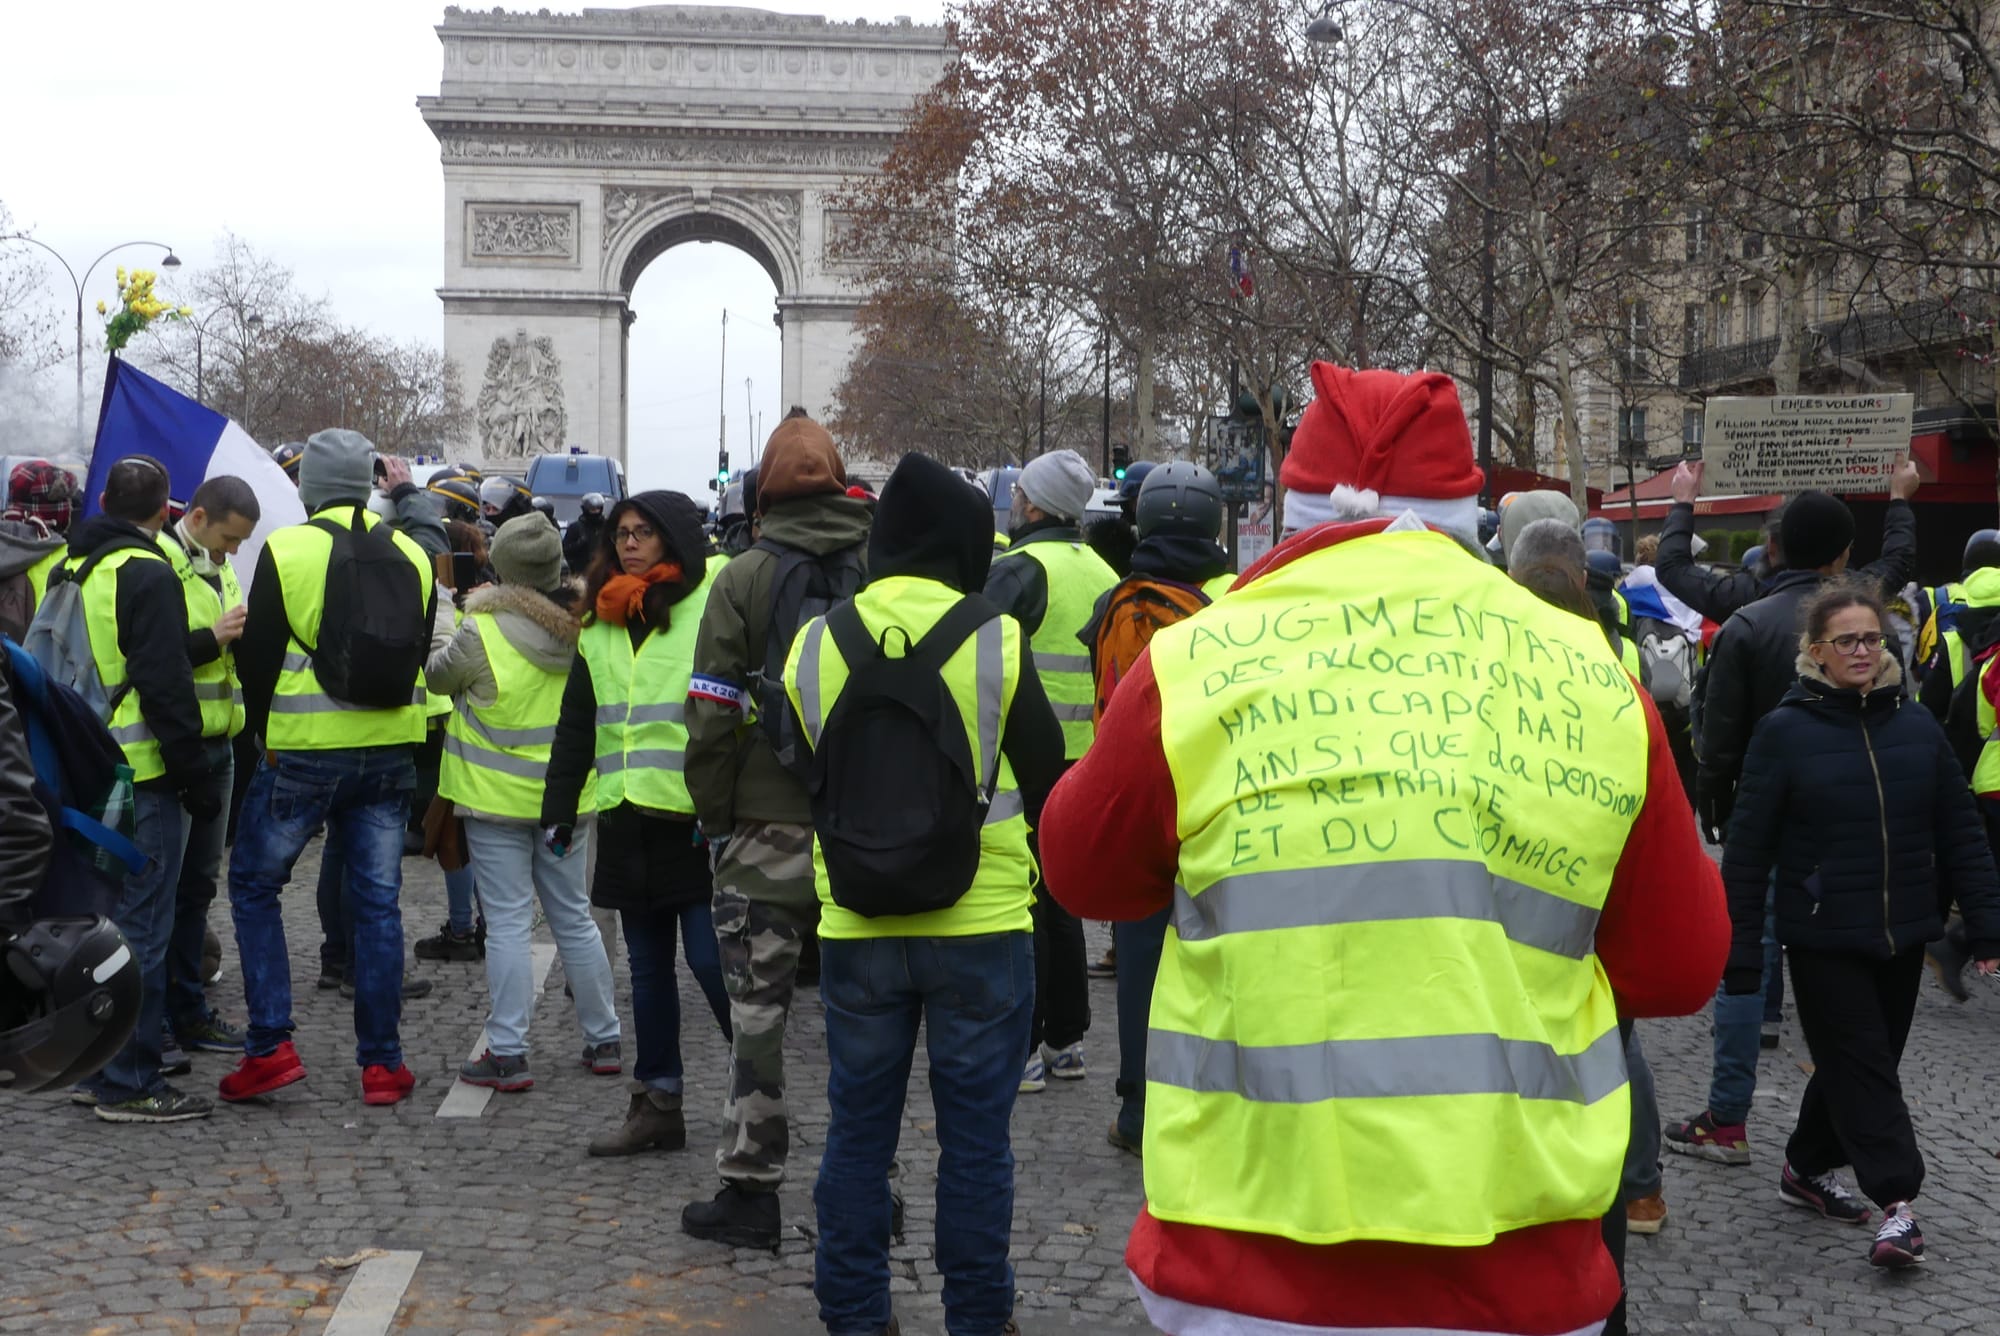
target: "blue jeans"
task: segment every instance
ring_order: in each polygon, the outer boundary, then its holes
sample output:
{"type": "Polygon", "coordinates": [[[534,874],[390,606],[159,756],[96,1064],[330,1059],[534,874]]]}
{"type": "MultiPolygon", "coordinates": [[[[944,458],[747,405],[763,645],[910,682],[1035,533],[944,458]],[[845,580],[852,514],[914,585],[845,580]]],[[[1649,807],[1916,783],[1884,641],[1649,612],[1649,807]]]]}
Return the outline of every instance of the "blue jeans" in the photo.
{"type": "Polygon", "coordinates": [[[142,1004],[136,1027],[127,1043],[95,1077],[84,1083],[105,1104],[118,1103],[156,1093],[166,1085],[160,1069],[168,953],[189,820],[175,794],[157,785],[134,790],[134,842],[149,861],[141,872],[126,876],[113,919],[141,966],[142,1004]]]}
{"type": "Polygon", "coordinates": [[[1119,922],[1112,925],[1117,967],[1115,986],[1117,1006],[1119,1062],[1115,1091],[1122,1101],[1116,1124],[1122,1136],[1136,1143],[1142,1139],[1145,1102],[1145,1069],[1150,1003],[1172,909],[1163,909],[1157,914],[1135,922],[1119,922]]]}
{"type": "Polygon", "coordinates": [[[1035,946],[1026,932],[971,937],[822,940],[821,989],[827,1025],[829,1128],[815,1193],[819,1232],[814,1278],[821,1318],[832,1336],[856,1336],[884,1329],[891,1315],[888,1258],[891,1234],[890,1173],[899,1139],[919,1024],[926,1028],[938,1147],[936,1251],[949,1336],[997,1336],[1013,1313],[1014,1284],[1009,1255],[1014,1189],[1010,1120],[1028,1047],[1034,995],[1035,946]]]}
{"type": "Polygon", "coordinates": [[[1773,891],[1767,890],[1765,923],[1763,937],[1763,987],[1756,993],[1729,997],[1718,984],[1713,1013],[1713,1065],[1708,1109],[1718,1124],[1740,1124],[1746,1121],[1755,1092],[1762,1031],[1773,975],[1779,971],[1782,954],[1776,942],[1773,891]]]}
{"type": "Polygon", "coordinates": [[[539,896],[574,996],[577,1017],[586,1043],[593,1046],[620,1040],[620,1026],[613,999],[612,975],[596,925],[589,915],[585,875],[591,830],[587,825],[577,829],[575,845],[560,858],[544,846],[538,827],[469,817],[465,819],[466,846],[484,887],[490,916],[485,964],[491,1005],[486,1027],[486,1043],[497,1056],[526,1056],[527,1032],[535,994],[530,940],[534,905],[539,896]]]}
{"type": "Polygon", "coordinates": [[[249,1014],[248,1054],[265,1056],[292,1036],[292,982],[279,898],[303,849],[322,825],[326,827],[328,852],[340,855],[351,913],[357,1064],[395,1067],[401,1063],[399,1028],[403,963],[403,937],[399,903],[403,831],[416,778],[409,746],[287,752],[261,764],[247,792],[230,863],[230,895],[249,1014]]]}
{"type": "Polygon", "coordinates": [[[176,895],[167,966],[166,1017],[176,1033],[184,1033],[211,1015],[204,989],[204,953],[210,907],[216,896],[229,817],[228,808],[233,786],[233,755],[229,739],[213,739],[207,748],[211,773],[205,790],[219,803],[219,815],[207,821],[191,818],[176,895]]]}
{"type": "Polygon", "coordinates": [[[1631,1105],[1631,1130],[1622,1177],[1621,1202],[1628,1202],[1657,1194],[1661,1189],[1661,1126],[1652,1071],[1634,1026],[1626,1045],[1631,1105]]]}
{"type": "Polygon", "coordinates": [[[682,1094],[684,1071],[680,1043],[680,1003],[675,964],[676,928],[682,941],[686,962],[706,998],[726,1040],[734,1037],[710,903],[701,901],[677,909],[666,907],[621,911],[630,966],[636,1050],[632,1077],[642,1084],[666,1094],[682,1094]]]}
{"type": "Polygon", "coordinates": [[[444,871],[443,876],[447,893],[448,907],[448,926],[450,931],[460,936],[470,935],[475,931],[477,899],[476,892],[476,877],[473,869],[469,864],[461,869],[444,871]]]}

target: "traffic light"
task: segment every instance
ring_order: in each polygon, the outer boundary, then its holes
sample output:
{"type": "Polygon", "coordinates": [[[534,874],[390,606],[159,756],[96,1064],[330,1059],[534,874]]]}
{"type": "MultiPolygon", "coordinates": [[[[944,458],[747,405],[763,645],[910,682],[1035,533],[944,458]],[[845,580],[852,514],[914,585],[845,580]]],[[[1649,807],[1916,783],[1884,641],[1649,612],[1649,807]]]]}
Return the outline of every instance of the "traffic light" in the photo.
{"type": "Polygon", "coordinates": [[[1112,452],[1113,478],[1121,482],[1125,477],[1130,464],[1129,449],[1124,446],[1114,446],[1112,452]]]}
{"type": "Polygon", "coordinates": [[[711,489],[719,493],[726,491],[730,481],[729,458],[726,453],[719,453],[716,475],[710,484],[711,489]]]}

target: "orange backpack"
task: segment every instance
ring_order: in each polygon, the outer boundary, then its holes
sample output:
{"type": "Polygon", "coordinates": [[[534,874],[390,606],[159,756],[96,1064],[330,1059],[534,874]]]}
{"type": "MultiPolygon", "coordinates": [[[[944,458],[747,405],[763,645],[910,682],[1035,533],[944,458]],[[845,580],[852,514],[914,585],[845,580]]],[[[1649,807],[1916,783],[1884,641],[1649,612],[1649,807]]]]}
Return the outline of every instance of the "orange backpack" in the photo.
{"type": "Polygon", "coordinates": [[[1111,590],[1096,622],[1091,651],[1096,688],[1093,721],[1100,722],[1114,691],[1158,630],[1188,617],[1213,601],[1202,588],[1167,580],[1132,575],[1111,590]]]}

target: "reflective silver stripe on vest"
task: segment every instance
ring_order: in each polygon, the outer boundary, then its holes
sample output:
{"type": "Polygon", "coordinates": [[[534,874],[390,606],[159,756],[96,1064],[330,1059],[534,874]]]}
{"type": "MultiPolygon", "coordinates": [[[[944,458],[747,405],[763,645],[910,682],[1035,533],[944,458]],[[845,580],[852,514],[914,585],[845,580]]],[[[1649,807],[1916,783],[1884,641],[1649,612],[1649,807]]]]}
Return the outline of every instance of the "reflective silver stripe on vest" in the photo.
{"type": "Polygon", "coordinates": [[[547,763],[539,760],[512,756],[504,753],[484,750],[471,745],[455,735],[446,734],[444,747],[446,754],[456,757],[469,766],[532,780],[545,779],[548,767],[547,763]]]}
{"type": "Polygon", "coordinates": [[[225,679],[217,681],[198,681],[193,684],[195,698],[199,700],[228,700],[232,698],[232,689],[230,683],[225,679]]]}
{"type": "Polygon", "coordinates": [[[1054,717],[1059,721],[1073,721],[1090,722],[1093,717],[1093,703],[1070,704],[1051,702],[1054,717]]]}
{"type": "Polygon", "coordinates": [[[312,658],[307,654],[287,651],[283,656],[281,663],[282,670],[289,672],[310,672],[313,668],[312,658]]]}
{"type": "Polygon", "coordinates": [[[1061,673],[1082,673],[1087,674],[1091,672],[1091,662],[1088,654],[1060,654],[1036,650],[1032,652],[1032,658],[1038,674],[1054,672],[1061,673]]]}
{"type": "Polygon", "coordinates": [[[996,825],[1011,819],[1024,816],[1025,812],[1024,799],[1018,789],[997,793],[988,808],[982,824],[988,826],[996,825]]]}
{"type": "Polygon", "coordinates": [[[493,727],[479,719],[465,697],[461,696],[455,706],[455,710],[462,723],[472,732],[491,747],[504,749],[510,748],[552,745],[556,731],[555,725],[530,728],[510,729],[493,727]]]}
{"type": "Polygon", "coordinates": [[[821,705],[820,663],[823,641],[828,632],[823,616],[812,623],[800,649],[797,671],[797,690],[800,720],[811,745],[816,749],[819,743],[824,721],[821,705]]]}
{"type": "Polygon", "coordinates": [[[647,723],[663,722],[677,724],[685,724],[685,706],[683,702],[658,703],[628,706],[621,704],[598,705],[595,721],[600,726],[637,725],[647,723]]]}
{"type": "MultiPolygon", "coordinates": [[[[352,711],[378,713],[400,710],[406,706],[369,706],[340,701],[321,693],[309,693],[299,695],[277,694],[272,699],[270,712],[276,714],[310,714],[352,711]]],[[[413,692],[409,705],[421,707],[427,704],[428,697],[423,687],[419,684],[413,692]]]]}
{"type": "Polygon", "coordinates": [[[1587,907],[1492,873],[1479,863],[1438,859],[1239,874],[1221,879],[1197,895],[1175,887],[1173,921],[1181,941],[1202,941],[1233,933],[1429,918],[1449,918],[1497,923],[1512,942],[1580,961],[1592,951],[1599,913],[1587,907]]]}
{"type": "Polygon", "coordinates": [[[144,722],[109,729],[112,739],[122,746],[127,746],[154,741],[154,733],[144,722]]]}
{"type": "Polygon", "coordinates": [[[683,773],[685,766],[684,752],[662,749],[636,751],[624,754],[599,754],[594,763],[599,774],[609,774],[631,769],[656,769],[683,773]]]}
{"type": "Polygon", "coordinates": [[[1581,1053],[1565,1057],[1546,1044],[1482,1034],[1338,1040],[1315,1044],[1253,1047],[1157,1028],[1148,1031],[1147,1080],[1204,1094],[1234,1094],[1257,1103],[1312,1103],[1324,1100],[1498,1094],[1590,1105],[1615,1092],[1627,1082],[1624,1047],[1614,1026],[1581,1053]]]}
{"type": "Polygon", "coordinates": [[[975,688],[978,705],[975,760],[979,766],[977,778],[982,794],[991,792],[998,783],[1004,689],[1004,637],[1002,623],[996,618],[983,624],[975,634],[975,688]]]}

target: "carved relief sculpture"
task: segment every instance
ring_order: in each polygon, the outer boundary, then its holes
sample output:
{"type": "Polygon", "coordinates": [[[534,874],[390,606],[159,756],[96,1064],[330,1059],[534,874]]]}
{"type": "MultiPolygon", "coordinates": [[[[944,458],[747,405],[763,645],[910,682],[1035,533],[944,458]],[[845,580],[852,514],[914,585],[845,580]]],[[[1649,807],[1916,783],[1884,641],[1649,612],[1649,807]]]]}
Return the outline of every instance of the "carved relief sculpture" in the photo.
{"type": "Polygon", "coordinates": [[[613,187],[603,187],[601,248],[608,251],[616,234],[635,217],[661,200],[690,197],[693,191],[682,189],[633,189],[613,187]]]}
{"type": "Polygon", "coordinates": [[[568,260],[576,256],[577,213],[570,207],[536,208],[502,208],[474,206],[471,211],[469,254],[476,258],[544,258],[568,260]]]}
{"type": "Polygon", "coordinates": [[[530,338],[525,329],[518,329],[512,339],[496,338],[490,351],[484,381],[477,402],[477,419],[484,456],[488,464],[562,451],[568,433],[559,362],[550,337],[530,338]]]}

